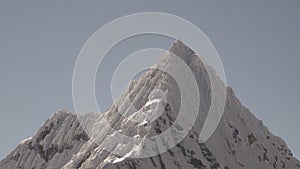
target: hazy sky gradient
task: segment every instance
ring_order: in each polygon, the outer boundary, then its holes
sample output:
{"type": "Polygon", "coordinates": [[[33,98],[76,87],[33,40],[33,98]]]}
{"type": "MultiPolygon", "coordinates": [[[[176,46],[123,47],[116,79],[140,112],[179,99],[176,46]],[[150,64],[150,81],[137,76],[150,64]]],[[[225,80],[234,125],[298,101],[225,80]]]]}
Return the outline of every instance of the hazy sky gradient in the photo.
{"type": "MultiPolygon", "coordinates": [[[[237,1],[188,1],[156,1],[148,2],[136,1],[118,1],[108,3],[91,1],[68,1],[58,2],[48,1],[44,2],[34,1],[1,1],[0,6],[0,104],[1,108],[0,129],[0,155],[1,159],[11,151],[20,141],[33,135],[46,119],[59,109],[64,108],[69,111],[73,111],[72,96],[71,90],[73,69],[78,54],[86,40],[98,29],[109,21],[128,14],[139,12],[162,12],[174,14],[189,20],[201,29],[211,40],[219,53],[224,65],[228,83],[234,90],[244,105],[250,109],[273,133],[283,138],[296,156],[300,158],[300,137],[299,133],[300,125],[299,100],[300,48],[300,0],[285,1],[273,0],[263,2],[258,0],[245,2],[237,1]]],[[[150,47],[168,48],[172,40],[166,38],[153,36],[128,40],[126,44],[122,44],[109,54],[110,58],[116,58],[120,55],[127,55],[135,50],[150,47]]],[[[100,103],[108,106],[110,102],[106,96],[97,96],[100,103]]]]}

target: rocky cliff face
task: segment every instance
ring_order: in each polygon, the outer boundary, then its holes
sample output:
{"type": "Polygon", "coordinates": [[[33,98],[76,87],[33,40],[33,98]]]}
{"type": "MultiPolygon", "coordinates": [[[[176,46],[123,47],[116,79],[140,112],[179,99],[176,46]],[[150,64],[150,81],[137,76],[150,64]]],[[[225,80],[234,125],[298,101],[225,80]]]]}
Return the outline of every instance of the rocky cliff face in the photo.
{"type": "MultiPolygon", "coordinates": [[[[169,50],[182,58],[191,69],[196,78],[200,93],[200,109],[196,122],[185,138],[178,144],[166,152],[155,156],[144,158],[127,158],[129,153],[138,153],[142,150],[141,145],[131,144],[117,140],[104,141],[116,132],[112,130],[108,131],[101,127],[103,121],[109,122],[114,129],[129,136],[144,138],[160,134],[172,125],[178,114],[180,99],[179,89],[173,79],[162,71],[155,69],[150,70],[137,81],[132,81],[116,103],[108,110],[101,115],[90,113],[85,116],[97,121],[98,127],[93,128],[103,141],[100,146],[90,139],[83,129],[76,115],[62,110],[57,112],[43,124],[39,131],[32,137],[23,141],[4,159],[0,163],[0,168],[7,169],[19,168],[24,169],[35,169],[46,168],[51,169],[62,168],[71,169],[75,168],[90,169],[94,168],[109,169],[141,169],[177,169],[209,169],[237,169],[241,168],[250,169],[300,169],[300,162],[295,159],[283,140],[271,134],[261,121],[255,117],[239,102],[231,88],[227,88],[227,98],[223,116],[217,129],[209,140],[204,143],[199,143],[199,134],[207,115],[211,97],[210,82],[202,61],[194,52],[177,39],[169,50]],[[129,113],[130,120],[121,115],[131,106],[125,99],[129,97],[137,111],[129,113]],[[110,153],[102,148],[105,146],[112,146],[112,149],[124,152],[123,157],[110,153]],[[159,107],[163,112],[156,120],[152,121],[147,119],[155,114],[159,107]],[[156,90],[163,91],[165,96],[152,94],[156,90]],[[141,123],[133,121],[141,118],[146,119],[141,123]]],[[[168,56],[164,56],[155,67],[169,67],[168,56]]],[[[220,81],[218,85],[224,85],[220,81]]]]}

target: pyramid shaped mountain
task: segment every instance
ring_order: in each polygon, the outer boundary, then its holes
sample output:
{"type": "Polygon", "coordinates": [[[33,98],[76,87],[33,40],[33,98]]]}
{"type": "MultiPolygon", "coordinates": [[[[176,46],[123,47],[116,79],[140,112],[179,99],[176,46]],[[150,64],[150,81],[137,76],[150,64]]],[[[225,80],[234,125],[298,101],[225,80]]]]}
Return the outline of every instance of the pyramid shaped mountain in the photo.
{"type": "MultiPolygon", "coordinates": [[[[280,138],[271,134],[261,121],[256,118],[250,111],[241,104],[231,88],[227,87],[226,101],[223,116],[217,128],[211,137],[203,143],[199,142],[199,136],[211,104],[211,92],[209,76],[203,61],[188,47],[177,39],[171,47],[169,51],[180,57],[191,70],[196,79],[200,95],[199,111],[194,124],[182,140],[165,152],[143,158],[132,158],[127,154],[131,153],[140,154],[145,147],[120,140],[112,139],[116,132],[132,137],[147,138],[161,134],[173,126],[180,110],[181,97],[180,88],[172,76],[163,71],[167,67],[173,66],[168,55],[162,57],[154,67],[137,80],[132,80],[123,93],[107,111],[101,114],[95,113],[88,113],[81,119],[75,114],[60,110],[45,122],[34,136],[23,141],[4,159],[0,163],[0,169],[56,169],[60,168],[71,169],[92,169],[96,168],[103,169],[210,169],[300,169],[300,162],[294,157],[284,141],[280,138]],[[95,122],[96,126],[85,126],[80,123],[82,119],[88,119],[95,122]],[[96,141],[92,139],[85,129],[90,127],[98,137],[96,141]],[[109,123],[113,129],[108,130],[104,127],[103,123],[109,123]],[[107,147],[116,152],[122,154],[122,156],[107,151],[107,147]],[[131,111],[133,106],[135,111],[131,111]],[[159,110],[161,114],[157,115],[159,110]]],[[[177,130],[181,130],[182,126],[176,126],[177,130]]],[[[220,80],[217,85],[224,85],[220,80]]]]}

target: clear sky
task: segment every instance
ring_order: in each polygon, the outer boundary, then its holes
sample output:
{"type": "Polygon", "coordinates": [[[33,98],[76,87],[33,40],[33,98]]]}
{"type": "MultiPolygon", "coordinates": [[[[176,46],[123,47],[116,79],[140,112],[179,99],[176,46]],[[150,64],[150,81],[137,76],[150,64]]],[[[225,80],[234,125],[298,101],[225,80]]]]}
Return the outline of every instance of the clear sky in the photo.
{"type": "MultiPolygon", "coordinates": [[[[98,29],[109,21],[128,14],[139,12],[162,12],[174,14],[189,20],[201,29],[211,40],[219,53],[225,68],[228,84],[233,88],[243,104],[247,107],[275,134],[283,138],[296,156],[300,158],[300,137],[299,133],[300,125],[299,99],[300,49],[300,0],[282,1],[278,0],[266,1],[254,0],[246,2],[229,0],[225,1],[151,1],[129,1],[100,2],[92,1],[43,1],[0,1],[0,112],[1,116],[0,121],[0,159],[4,158],[20,141],[33,135],[46,119],[52,115],[57,109],[63,108],[69,111],[73,111],[72,94],[72,75],[75,62],[80,50],[87,39],[98,29]]],[[[164,37],[152,36],[130,38],[126,44],[120,44],[109,54],[110,58],[116,58],[120,55],[127,55],[136,50],[151,47],[168,48],[172,40],[164,37]]],[[[112,100],[104,95],[98,95],[98,101],[102,104],[108,106],[112,100]]],[[[101,85],[101,78],[97,77],[97,84],[101,85]]]]}

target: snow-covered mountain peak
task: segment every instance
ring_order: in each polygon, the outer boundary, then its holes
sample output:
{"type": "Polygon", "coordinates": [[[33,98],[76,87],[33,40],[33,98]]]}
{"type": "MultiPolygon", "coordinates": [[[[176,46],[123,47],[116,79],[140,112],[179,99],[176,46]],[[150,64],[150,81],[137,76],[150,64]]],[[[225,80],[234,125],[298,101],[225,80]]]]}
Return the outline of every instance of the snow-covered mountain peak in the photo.
{"type": "MultiPolygon", "coordinates": [[[[75,168],[88,169],[96,168],[111,169],[156,169],[210,169],[254,169],[258,168],[269,169],[295,169],[300,168],[300,162],[294,158],[284,141],[278,137],[271,134],[261,121],[256,118],[251,112],[241,104],[231,88],[227,88],[226,102],[223,116],[218,127],[210,139],[203,143],[199,143],[199,135],[211,104],[211,95],[210,82],[204,64],[194,52],[179,40],[176,40],[169,50],[184,60],[191,70],[196,79],[200,95],[199,112],[191,129],[180,142],[163,153],[145,158],[131,158],[132,156],[147,152],[159,152],[159,146],[150,147],[144,144],[146,139],[159,135],[173,126],[175,131],[180,132],[184,127],[175,123],[180,109],[181,97],[179,87],[175,80],[163,71],[172,63],[167,55],[157,63],[156,69],[151,69],[138,80],[132,82],[110,109],[102,114],[94,113],[89,113],[84,116],[93,126],[83,125],[76,114],[61,109],[45,122],[34,136],[21,142],[7,157],[0,162],[0,168],[9,169],[19,168],[24,169],[41,169],[45,168],[52,169],[62,168],[71,169],[75,168]],[[119,133],[141,140],[141,142],[129,142],[125,140],[116,140],[112,138],[119,133]],[[92,130],[97,137],[97,142],[86,132],[87,128],[92,130]],[[108,130],[105,126],[107,122],[114,128],[108,130]]],[[[177,139],[169,137],[164,145],[169,145],[169,141],[177,139]]],[[[220,81],[219,85],[223,85],[220,81]]]]}

